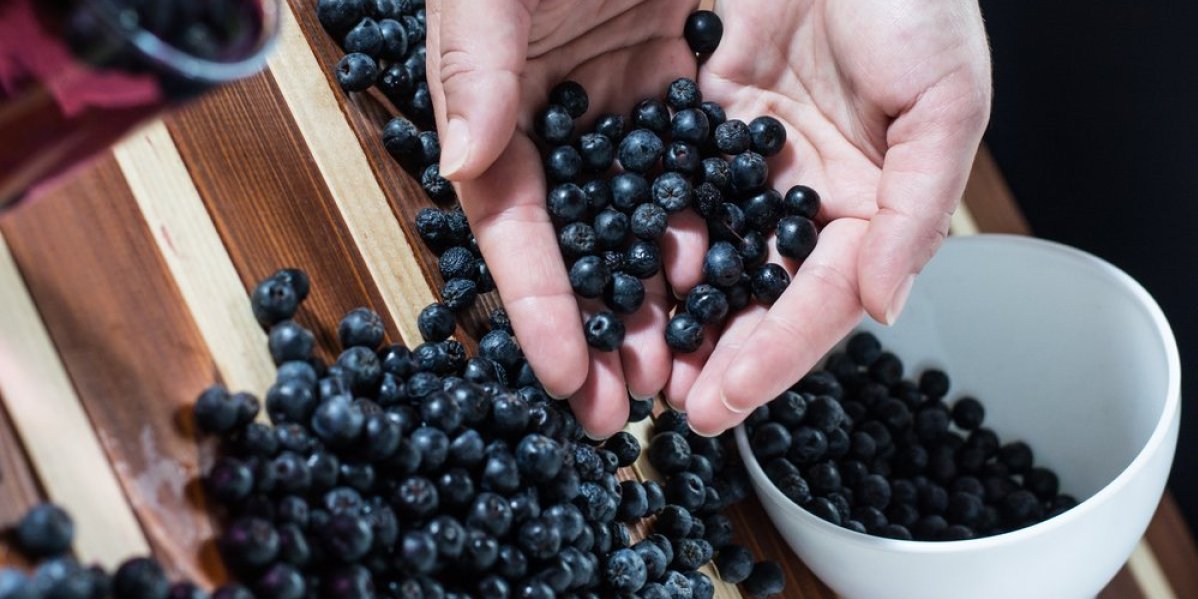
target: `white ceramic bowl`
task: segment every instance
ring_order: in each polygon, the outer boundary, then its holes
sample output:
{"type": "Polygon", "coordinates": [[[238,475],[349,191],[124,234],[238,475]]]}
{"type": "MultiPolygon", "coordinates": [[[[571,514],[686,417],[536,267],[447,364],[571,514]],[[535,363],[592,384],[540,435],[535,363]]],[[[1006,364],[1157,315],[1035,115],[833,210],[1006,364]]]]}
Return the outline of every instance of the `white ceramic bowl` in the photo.
{"type": "Polygon", "coordinates": [[[976,395],[987,408],[986,423],[1005,441],[1023,439],[1032,446],[1038,463],[1058,472],[1062,491],[1085,501],[1063,515],[1018,531],[987,538],[941,543],[891,540],[852,532],[824,521],[793,504],[774,487],[751,454],[743,428],[737,429],[736,439],[761,503],[789,544],[816,575],[843,597],[901,599],[1068,598],[1095,597],[1125,562],[1145,530],[1161,496],[1175,451],[1180,409],[1180,373],[1176,343],[1164,315],[1149,294],[1125,273],[1095,257],[1062,245],[1024,237],[985,235],[949,239],[918,279],[904,314],[892,329],[869,322],[861,324],[904,360],[909,376],[931,366],[943,368],[953,380],[949,398],[976,395]]]}

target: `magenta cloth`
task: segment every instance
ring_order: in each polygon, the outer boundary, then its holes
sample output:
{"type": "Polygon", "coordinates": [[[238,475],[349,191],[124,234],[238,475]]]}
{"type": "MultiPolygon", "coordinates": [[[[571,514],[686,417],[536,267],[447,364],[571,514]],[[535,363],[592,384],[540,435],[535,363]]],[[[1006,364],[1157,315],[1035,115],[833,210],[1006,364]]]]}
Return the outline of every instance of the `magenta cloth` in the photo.
{"type": "Polygon", "coordinates": [[[132,76],[113,71],[97,71],[77,62],[65,44],[35,15],[32,0],[0,0],[0,90],[10,97],[32,81],[41,82],[55,99],[65,117],[70,118],[78,115],[90,108],[124,108],[142,105],[153,106],[161,101],[160,90],[152,76],[132,76]]]}

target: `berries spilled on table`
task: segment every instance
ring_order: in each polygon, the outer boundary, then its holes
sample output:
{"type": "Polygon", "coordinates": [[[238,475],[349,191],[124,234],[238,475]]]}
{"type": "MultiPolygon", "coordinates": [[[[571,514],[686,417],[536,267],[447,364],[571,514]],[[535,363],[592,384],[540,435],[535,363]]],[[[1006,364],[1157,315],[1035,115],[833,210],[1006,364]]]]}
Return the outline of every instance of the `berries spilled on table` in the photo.
{"type": "Polygon", "coordinates": [[[1058,477],[1051,469],[1036,466],[1032,449],[1021,440],[1003,444],[995,431],[984,426],[985,408],[977,399],[965,396],[949,403],[950,378],[942,370],[925,370],[917,380],[904,378],[904,364],[895,354],[883,350],[876,336],[863,332],[849,337],[844,351],[829,354],[823,370],[809,374],[787,392],[751,413],[744,423],[754,455],[773,484],[792,501],[825,520],[858,532],[904,540],[949,541],[991,536],[1023,528],[1065,512],[1077,504],[1076,498],[1060,492],[1058,477]]]}

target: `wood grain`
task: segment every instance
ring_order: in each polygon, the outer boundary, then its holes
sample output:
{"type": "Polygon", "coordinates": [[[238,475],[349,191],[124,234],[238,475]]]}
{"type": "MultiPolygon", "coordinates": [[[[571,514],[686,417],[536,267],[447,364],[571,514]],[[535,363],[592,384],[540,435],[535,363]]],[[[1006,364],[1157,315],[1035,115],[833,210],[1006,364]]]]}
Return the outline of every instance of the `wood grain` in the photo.
{"type": "MultiPolygon", "coordinates": [[[[44,494],[34,473],[28,456],[18,440],[16,431],[9,417],[2,397],[0,397],[0,531],[4,531],[17,523],[29,508],[44,500],[44,494]]],[[[4,542],[4,535],[0,532],[0,567],[11,565],[23,566],[25,562],[17,552],[9,548],[4,542]]]]}
{"type": "MultiPolygon", "coordinates": [[[[1150,523],[1145,537],[1176,596],[1183,598],[1198,597],[1198,548],[1172,494],[1166,493],[1163,498],[1153,519],[1150,523]]],[[[1177,464],[1184,468],[1184,460],[1177,464]]]]}
{"type": "Polygon", "coordinates": [[[969,209],[980,231],[988,233],[1004,233],[1026,235],[1031,234],[1030,228],[987,147],[982,145],[974,162],[964,195],[964,203],[969,209]]]}
{"type": "MultiPolygon", "coordinates": [[[[181,408],[191,403],[199,391],[217,379],[217,371],[143,220],[113,157],[101,159],[85,177],[74,180],[51,195],[6,217],[1,227],[56,348],[105,450],[94,449],[97,459],[106,455],[122,486],[128,503],[134,510],[156,554],[179,573],[198,580],[205,579],[196,562],[213,530],[193,480],[199,471],[200,454],[195,441],[179,418],[181,408]]],[[[131,539],[118,505],[102,502],[103,490],[88,483],[58,493],[48,476],[76,476],[86,483],[86,469],[105,469],[76,457],[77,464],[45,460],[26,442],[52,497],[67,504],[79,521],[79,554],[110,564],[129,555],[148,551],[145,538],[131,539]]],[[[60,429],[57,415],[35,433],[63,448],[84,447],[85,433],[60,429]],[[63,444],[61,434],[74,441],[63,444]]]]}

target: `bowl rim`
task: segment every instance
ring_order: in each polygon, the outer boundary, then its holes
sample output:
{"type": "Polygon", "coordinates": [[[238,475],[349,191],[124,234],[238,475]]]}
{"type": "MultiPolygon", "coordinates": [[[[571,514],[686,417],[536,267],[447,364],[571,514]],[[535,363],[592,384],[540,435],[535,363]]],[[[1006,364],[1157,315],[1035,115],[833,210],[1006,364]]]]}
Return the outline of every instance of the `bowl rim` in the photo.
{"type": "Polygon", "coordinates": [[[978,234],[968,236],[948,238],[941,250],[960,245],[994,245],[996,252],[1007,246],[1016,246],[1070,259],[1109,277],[1115,285],[1131,296],[1149,317],[1163,346],[1167,370],[1166,397],[1155,426],[1148,440],[1125,469],[1098,491],[1066,512],[1031,526],[998,535],[958,541],[921,541],[892,539],[853,531],[831,523],[809,512],[786,497],[766,475],[750,448],[743,424],[737,426],[734,433],[740,455],[756,487],[793,512],[802,524],[819,532],[867,549],[926,554],[982,550],[1025,541],[1048,533],[1081,518],[1127,486],[1162,447],[1173,424],[1180,416],[1180,361],[1175,337],[1163,312],[1155,300],[1139,282],[1111,263],[1085,251],[1056,242],[1026,236],[1009,234],[978,234]]]}

